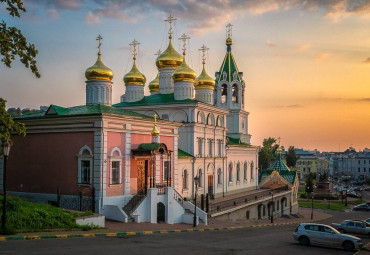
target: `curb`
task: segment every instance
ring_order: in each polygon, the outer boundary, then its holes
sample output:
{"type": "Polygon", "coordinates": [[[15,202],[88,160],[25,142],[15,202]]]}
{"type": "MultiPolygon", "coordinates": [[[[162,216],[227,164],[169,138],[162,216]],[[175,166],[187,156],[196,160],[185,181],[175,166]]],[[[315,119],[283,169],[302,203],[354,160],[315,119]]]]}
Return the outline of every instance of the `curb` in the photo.
{"type": "MultiPolygon", "coordinates": [[[[187,229],[165,230],[141,231],[127,231],[107,233],[86,233],[82,234],[78,233],[74,234],[69,234],[31,235],[2,236],[0,236],[0,241],[21,240],[37,240],[44,239],[67,238],[92,237],[116,237],[129,236],[142,235],[163,234],[174,233],[195,232],[218,231],[239,229],[256,228],[274,226],[281,226],[285,225],[298,224],[303,222],[307,222],[318,221],[319,219],[310,220],[305,220],[292,222],[278,223],[274,223],[243,226],[224,227],[204,228],[187,229]]],[[[328,217],[326,217],[319,220],[327,219],[332,217],[331,215],[328,217]]]]}

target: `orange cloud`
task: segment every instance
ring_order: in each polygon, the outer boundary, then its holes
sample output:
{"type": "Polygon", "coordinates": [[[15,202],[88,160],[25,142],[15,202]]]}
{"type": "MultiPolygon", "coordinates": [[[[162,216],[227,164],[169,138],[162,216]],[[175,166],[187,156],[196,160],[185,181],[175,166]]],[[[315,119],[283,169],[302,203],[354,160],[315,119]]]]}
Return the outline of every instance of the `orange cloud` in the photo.
{"type": "Polygon", "coordinates": [[[330,55],[329,53],[325,53],[315,56],[315,60],[318,61],[322,61],[328,58],[330,55]]]}

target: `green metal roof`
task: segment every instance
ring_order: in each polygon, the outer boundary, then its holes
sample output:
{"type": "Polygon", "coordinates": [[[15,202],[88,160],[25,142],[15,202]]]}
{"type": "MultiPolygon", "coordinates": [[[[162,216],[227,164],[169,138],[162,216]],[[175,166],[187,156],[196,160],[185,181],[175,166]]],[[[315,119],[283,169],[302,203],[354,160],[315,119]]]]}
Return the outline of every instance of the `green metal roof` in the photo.
{"type": "MultiPolygon", "coordinates": [[[[279,174],[285,179],[292,184],[294,184],[296,176],[296,171],[294,170],[281,170],[283,171],[279,171],[279,174]]],[[[270,175],[271,175],[274,170],[262,170],[260,175],[259,182],[260,182],[270,175]]]]}
{"type": "Polygon", "coordinates": [[[148,96],[144,96],[144,98],[138,101],[134,102],[123,102],[113,105],[115,107],[136,106],[147,105],[152,105],[173,104],[180,104],[191,103],[195,103],[199,102],[197,100],[189,99],[179,100],[175,100],[174,96],[174,92],[169,94],[157,94],[148,96]]]}
{"type": "Polygon", "coordinates": [[[242,72],[239,72],[238,68],[237,67],[236,62],[231,51],[231,45],[227,45],[227,51],[224,59],[221,66],[220,70],[217,73],[216,71],[216,76],[219,75],[218,80],[217,78],[216,83],[221,82],[219,81],[223,80],[223,75],[224,71],[227,75],[227,77],[226,79],[229,83],[233,81],[233,73],[236,72],[237,76],[237,80],[240,82],[242,82],[240,75],[242,75],[242,72]]]}
{"type": "Polygon", "coordinates": [[[156,150],[160,147],[161,143],[143,143],[139,145],[138,150],[143,150],[147,151],[156,150]]]}
{"type": "Polygon", "coordinates": [[[279,172],[284,171],[290,171],[290,170],[285,164],[282,160],[281,158],[281,154],[279,153],[278,152],[278,156],[274,163],[270,166],[269,170],[271,171],[275,171],[275,170],[279,172]]]}
{"type": "Polygon", "coordinates": [[[226,145],[229,146],[234,146],[251,147],[255,147],[251,145],[246,143],[241,142],[241,140],[239,139],[234,138],[227,136],[226,141],[226,145]]]}
{"type": "Polygon", "coordinates": [[[190,154],[180,149],[178,149],[178,158],[193,158],[195,157],[190,154]]]}
{"type": "Polygon", "coordinates": [[[112,106],[98,104],[96,105],[86,105],[71,107],[67,108],[55,105],[51,105],[47,111],[43,113],[27,115],[16,117],[16,119],[33,118],[37,117],[56,116],[63,116],[86,115],[91,115],[114,114],[130,116],[152,119],[152,117],[142,114],[137,113],[132,111],[126,110],[112,106]]]}

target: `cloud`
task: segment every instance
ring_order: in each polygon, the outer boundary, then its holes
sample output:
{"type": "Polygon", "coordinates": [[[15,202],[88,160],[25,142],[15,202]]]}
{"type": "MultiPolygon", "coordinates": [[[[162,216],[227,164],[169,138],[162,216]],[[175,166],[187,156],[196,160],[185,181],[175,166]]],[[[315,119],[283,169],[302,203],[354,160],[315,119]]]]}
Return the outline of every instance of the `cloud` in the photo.
{"type": "Polygon", "coordinates": [[[48,16],[54,19],[58,19],[60,16],[60,14],[58,10],[54,9],[48,9],[47,12],[48,16]]]}
{"type": "Polygon", "coordinates": [[[81,8],[84,4],[86,0],[24,0],[25,5],[26,9],[29,4],[37,6],[44,6],[48,9],[67,10],[77,10],[81,8]]]}
{"type": "Polygon", "coordinates": [[[303,44],[301,45],[300,45],[296,47],[296,51],[302,52],[306,51],[311,48],[311,45],[309,44],[303,44]]]}
{"type": "Polygon", "coordinates": [[[95,16],[90,10],[87,15],[86,14],[85,19],[86,23],[91,25],[92,24],[102,23],[101,22],[101,20],[99,16],[95,16]]]}
{"type": "Polygon", "coordinates": [[[370,98],[361,98],[359,99],[358,100],[358,101],[363,102],[369,102],[370,104],[370,98]]]}
{"type": "Polygon", "coordinates": [[[269,40],[267,40],[266,45],[269,47],[275,47],[276,45],[277,44],[269,40]]]}
{"type": "Polygon", "coordinates": [[[317,61],[322,61],[328,58],[330,55],[329,53],[325,53],[315,56],[315,58],[313,58],[317,61]]]}
{"type": "Polygon", "coordinates": [[[363,63],[370,64],[370,57],[367,58],[367,59],[363,61],[363,63]]]}
{"type": "Polygon", "coordinates": [[[305,106],[298,104],[294,104],[290,105],[280,105],[274,107],[281,108],[302,108],[305,106]]]}

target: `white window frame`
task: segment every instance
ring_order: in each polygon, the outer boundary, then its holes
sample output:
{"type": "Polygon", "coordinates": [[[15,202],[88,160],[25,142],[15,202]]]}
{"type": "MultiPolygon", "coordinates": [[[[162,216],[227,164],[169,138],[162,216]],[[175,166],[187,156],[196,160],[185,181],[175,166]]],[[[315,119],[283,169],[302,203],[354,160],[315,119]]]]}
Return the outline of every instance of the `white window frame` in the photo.
{"type": "Polygon", "coordinates": [[[109,184],[112,185],[122,185],[122,162],[123,157],[121,151],[118,147],[114,147],[111,152],[109,159],[110,159],[110,173],[109,184]],[[118,176],[118,180],[120,180],[116,183],[113,183],[113,162],[119,162],[118,176]],[[118,153],[118,156],[114,156],[115,151],[116,152],[118,153]]]}
{"type": "Polygon", "coordinates": [[[86,145],[85,145],[79,150],[79,154],[77,155],[78,159],[78,185],[83,185],[90,186],[92,183],[93,156],[92,150],[86,145]],[[90,166],[89,180],[88,183],[82,183],[82,170],[83,172],[82,166],[82,162],[84,161],[88,161],[90,166]],[[83,153],[86,149],[89,153],[89,155],[83,155],[83,153]]]}

